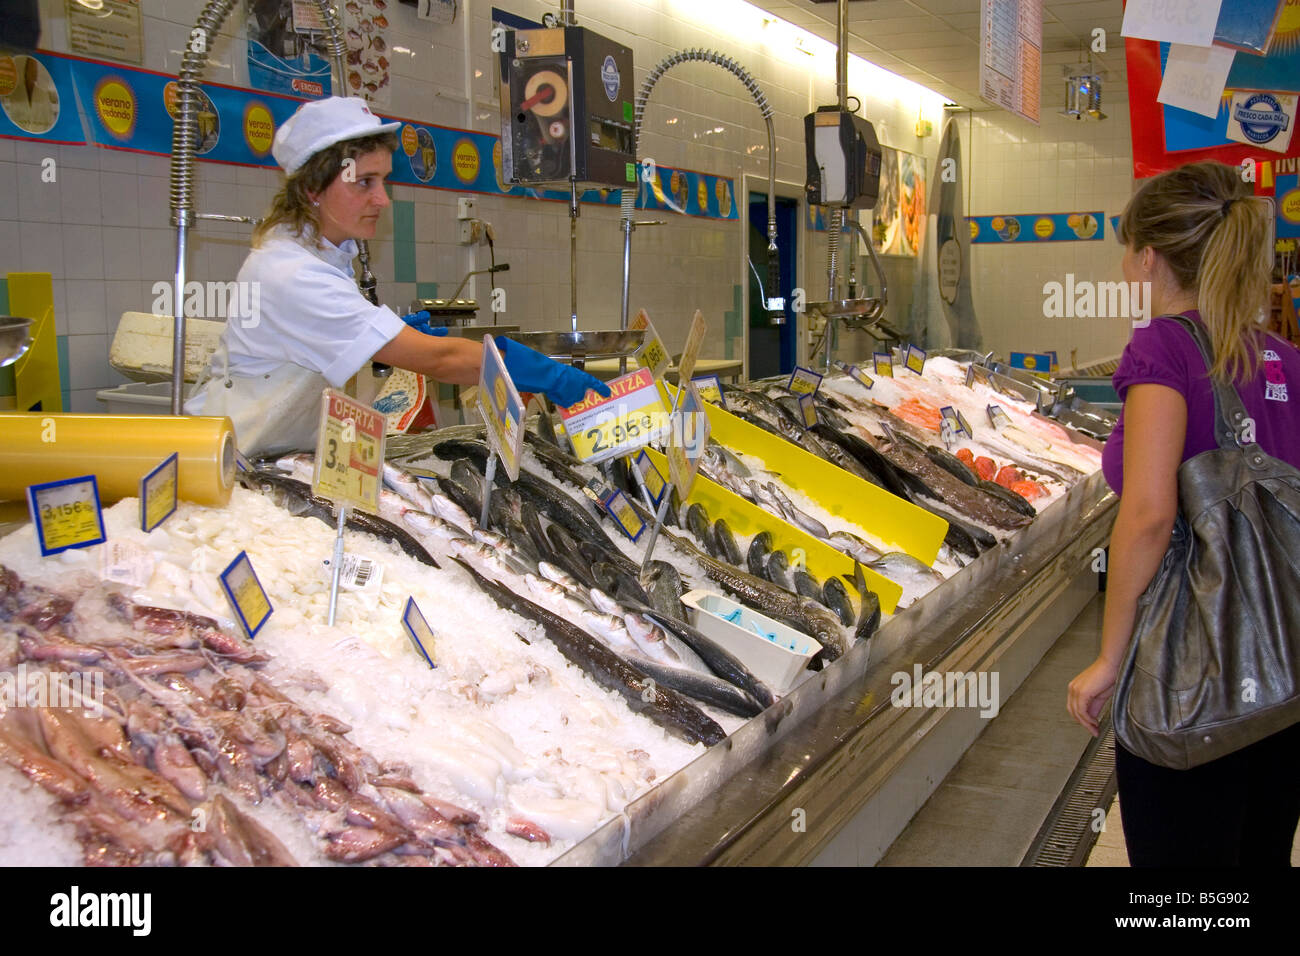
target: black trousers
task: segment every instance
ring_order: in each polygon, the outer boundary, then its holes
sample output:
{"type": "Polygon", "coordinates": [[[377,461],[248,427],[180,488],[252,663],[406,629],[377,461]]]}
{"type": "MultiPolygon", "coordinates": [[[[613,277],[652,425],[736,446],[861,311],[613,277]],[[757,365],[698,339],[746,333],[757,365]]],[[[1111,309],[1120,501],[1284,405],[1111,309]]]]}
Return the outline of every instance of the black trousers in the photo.
{"type": "Polygon", "coordinates": [[[1122,822],[1131,866],[1139,867],[1288,867],[1300,813],[1300,723],[1236,752],[1189,770],[1173,770],[1147,762],[1116,743],[1116,767],[1122,822]]]}

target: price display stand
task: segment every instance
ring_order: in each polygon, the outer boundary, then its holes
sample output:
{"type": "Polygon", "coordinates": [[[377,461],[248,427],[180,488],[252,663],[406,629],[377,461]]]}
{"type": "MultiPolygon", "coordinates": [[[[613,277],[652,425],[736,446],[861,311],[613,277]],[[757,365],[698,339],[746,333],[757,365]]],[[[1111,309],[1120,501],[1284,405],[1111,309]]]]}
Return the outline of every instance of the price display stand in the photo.
{"type": "Polygon", "coordinates": [[[511,483],[517,479],[519,474],[524,433],[524,403],[507,370],[504,361],[491,335],[485,335],[483,357],[479,383],[475,396],[476,405],[485,424],[488,443],[492,452],[488,457],[485,470],[485,487],[479,524],[484,530],[488,528],[489,509],[498,458],[504,464],[511,483]]]}
{"type": "MultiPolygon", "coordinates": [[[[711,429],[702,398],[693,382],[687,381],[677,389],[673,400],[671,436],[667,454],[671,480],[683,502],[687,499],[694,484],[703,450],[707,445],[711,429]]],[[[642,568],[643,573],[648,569],[671,498],[665,488],[648,541],[642,568]]]]}
{"type": "Polygon", "coordinates": [[[343,535],[348,507],[357,507],[377,515],[379,508],[380,477],[384,455],[386,416],[331,387],[322,392],[322,406],[312,485],[313,493],[333,501],[337,509],[337,530],[332,565],[328,625],[335,623],[340,571],[343,563],[344,543],[343,535]]]}

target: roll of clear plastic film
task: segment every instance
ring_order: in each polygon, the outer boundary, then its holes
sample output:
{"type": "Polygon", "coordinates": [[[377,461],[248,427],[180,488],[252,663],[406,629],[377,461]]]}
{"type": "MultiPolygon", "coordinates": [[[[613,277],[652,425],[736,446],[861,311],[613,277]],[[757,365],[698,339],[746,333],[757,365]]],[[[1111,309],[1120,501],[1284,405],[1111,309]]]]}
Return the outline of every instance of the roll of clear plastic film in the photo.
{"type": "Polygon", "coordinates": [[[141,479],[174,452],[178,457],[178,498],[208,506],[226,506],[231,496],[235,475],[235,436],[229,417],[146,416],[44,413],[0,413],[0,501],[24,501],[28,485],[90,474],[96,475],[101,499],[105,505],[127,497],[138,497],[141,479]]]}

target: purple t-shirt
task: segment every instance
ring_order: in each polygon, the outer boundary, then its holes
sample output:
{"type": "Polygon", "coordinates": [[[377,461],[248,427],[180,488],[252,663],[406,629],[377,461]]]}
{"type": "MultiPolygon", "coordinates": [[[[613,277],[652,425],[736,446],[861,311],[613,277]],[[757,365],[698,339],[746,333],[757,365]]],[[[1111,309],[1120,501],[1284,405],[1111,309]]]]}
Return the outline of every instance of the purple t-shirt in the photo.
{"type": "MultiPolygon", "coordinates": [[[[1191,335],[1173,319],[1155,318],[1147,328],[1136,328],[1111,379],[1122,401],[1129,387],[1138,384],[1160,384],[1178,391],[1187,403],[1188,417],[1182,461],[1215,447],[1213,393],[1203,359],[1191,335]]],[[[1300,468],[1300,350],[1274,335],[1269,335],[1263,348],[1264,365],[1253,380],[1235,382],[1248,415],[1256,421],[1256,441],[1267,454],[1300,468]]],[[[1102,461],[1103,475],[1116,494],[1122,493],[1124,420],[1122,411],[1117,425],[1105,444],[1102,461]]],[[[1199,322],[1199,314],[1194,310],[1183,314],[1199,322]]]]}

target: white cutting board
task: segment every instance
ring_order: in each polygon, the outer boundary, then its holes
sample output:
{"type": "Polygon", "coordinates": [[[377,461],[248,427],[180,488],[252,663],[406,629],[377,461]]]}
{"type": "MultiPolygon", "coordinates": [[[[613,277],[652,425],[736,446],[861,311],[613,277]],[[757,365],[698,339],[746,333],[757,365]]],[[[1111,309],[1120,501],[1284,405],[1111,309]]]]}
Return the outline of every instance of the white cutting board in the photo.
{"type": "MultiPolygon", "coordinates": [[[[121,317],[110,350],[110,365],[126,377],[139,382],[171,381],[172,373],[172,351],[174,320],[171,316],[137,312],[124,312],[121,317]]],[[[196,382],[205,377],[211,355],[216,349],[226,322],[193,318],[186,319],[184,380],[188,382],[196,382]]]]}

